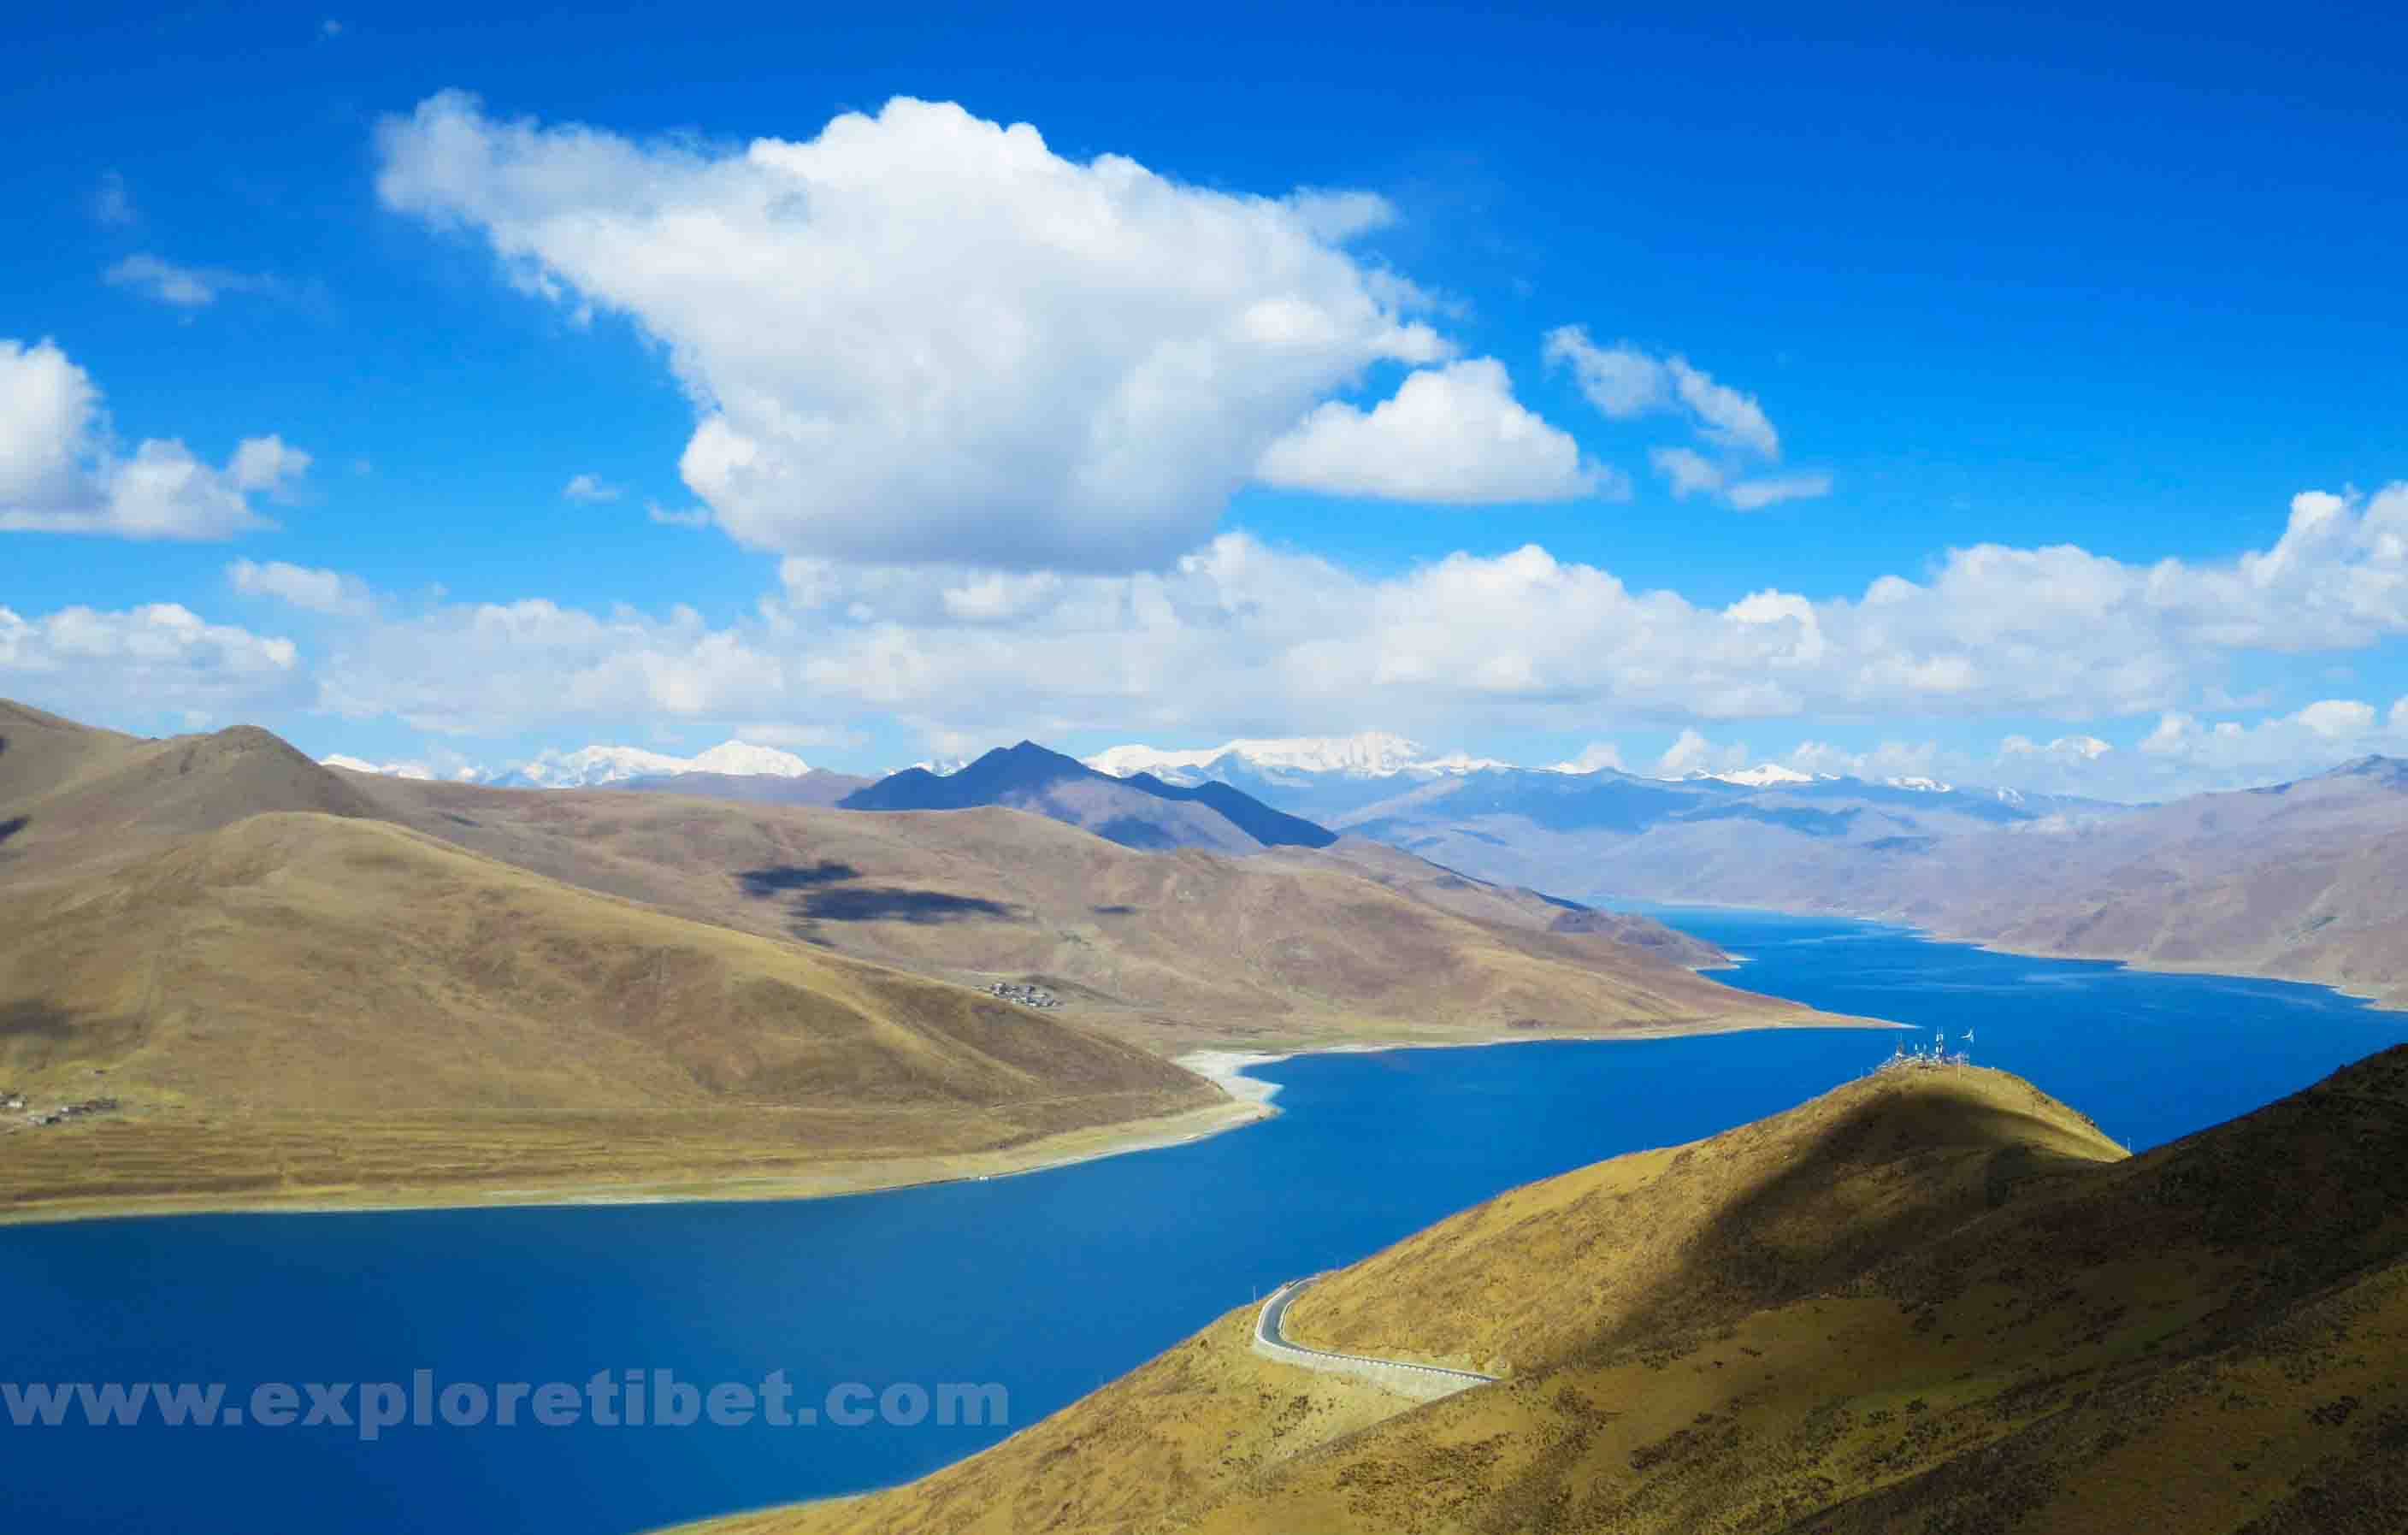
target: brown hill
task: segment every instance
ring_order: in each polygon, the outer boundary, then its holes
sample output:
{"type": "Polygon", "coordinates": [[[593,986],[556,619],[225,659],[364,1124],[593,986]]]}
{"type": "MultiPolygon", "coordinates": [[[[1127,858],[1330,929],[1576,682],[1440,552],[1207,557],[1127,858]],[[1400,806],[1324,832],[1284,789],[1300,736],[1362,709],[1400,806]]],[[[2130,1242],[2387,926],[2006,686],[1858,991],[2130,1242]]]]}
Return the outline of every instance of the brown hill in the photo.
{"type": "Polygon", "coordinates": [[[375,808],[351,784],[266,731],[243,725],[210,734],[151,740],[91,728],[0,699],[0,821],[17,827],[6,839],[6,852],[24,856],[71,847],[75,855],[107,855],[115,839],[208,832],[262,812],[305,811],[340,816],[373,815],[375,808]]]}
{"type": "Polygon", "coordinates": [[[1508,1378],[1421,1406],[1249,1353],[1252,1312],[1234,1313],[1125,1379],[970,1460],[889,1493],[720,1521],[712,1531],[2344,1531],[2408,1528],[2408,1047],[2386,1052],[2262,1112],[2129,1159],[2079,1116],[2012,1077],[1967,1069],[1882,1074],[1769,1120],[1698,1144],[1616,1159],[1509,1193],[1320,1283],[1289,1311],[1289,1337],[1311,1345],[1498,1369],[1508,1378]]]}
{"type": "Polygon", "coordinates": [[[1691,937],[1645,915],[1603,910],[1541,894],[1528,888],[1478,879],[1369,839],[1349,836],[1317,854],[1302,854],[1308,859],[1338,865],[1386,887],[1458,914],[1555,933],[1604,935],[1624,945],[1687,968],[1727,965],[1729,957],[1714,945],[1691,937]]]}
{"type": "Polygon", "coordinates": [[[326,770],[260,729],[145,741],[9,706],[0,741],[0,1082],[42,1111],[107,1097],[115,1109],[46,1126],[1,1111],[0,1197],[14,1212],[270,1199],[449,1198],[700,1183],[788,1193],[910,1181],[1191,1133],[1257,1113],[1163,1058],[1196,1043],[1483,1035],[1536,1026],[1592,1031],[1814,1021],[1806,1010],[1731,991],[1598,932],[1553,932],[1545,902],[1506,892],[1455,892],[1451,908],[1376,884],[1340,859],[1241,865],[1192,851],[1153,856],[1011,810],[878,815],[618,792],[491,790],[326,770]],[[1003,977],[1049,985],[1068,1006],[1025,1009],[983,994],[1003,977]]]}
{"type": "Polygon", "coordinates": [[[2035,953],[2124,959],[2158,968],[2232,970],[2330,983],[2397,1005],[2408,1002],[2408,765],[2378,756],[2306,780],[2262,789],[2195,796],[2096,825],[2066,828],[2052,836],[1986,836],[1915,861],[1890,879],[1886,904],[1951,933],[2035,953]]]}
{"type": "Polygon", "coordinates": [[[1641,920],[1593,930],[1539,897],[1496,887],[1439,888],[1447,872],[1382,850],[1283,848],[1238,860],[1190,850],[1140,853],[1040,816],[1002,809],[872,813],[595,792],[530,793],[416,782],[361,780],[390,814],[431,834],[554,878],[717,923],[982,986],[998,980],[1037,982],[1070,999],[1078,1015],[1166,1051],[1228,1043],[1288,1047],[1326,1040],[1489,1038],[1536,1028],[1582,1033],[1844,1022],[1713,983],[1686,968],[1719,956],[1641,920]]]}
{"type": "Polygon", "coordinates": [[[871,784],[873,779],[814,768],[793,778],[770,774],[729,774],[700,772],[638,776],[601,785],[619,792],[665,793],[745,803],[829,806],[871,784]]]}
{"type": "Polygon", "coordinates": [[[2149,968],[2256,974],[2335,984],[2393,1006],[2408,1003],[2408,763],[2372,756],[2305,780],[2133,809],[2034,798],[2007,807],[1966,795],[1892,791],[1883,799],[1851,803],[1848,785],[1809,785],[1749,796],[1745,818],[1666,819],[1637,827],[1549,825],[1510,812],[1447,818],[1455,796],[1372,808],[1349,818],[1396,844],[1484,878],[1521,882],[1568,893],[1813,911],[1907,921],[1941,935],[2045,954],[2125,960],[2149,968]]]}
{"type": "Polygon", "coordinates": [[[0,1084],[28,1098],[28,1112],[1,1114],[0,1203],[11,1216],[107,1208],[343,1198],[463,1198],[537,1190],[752,1180],[761,1190],[808,1191],[1013,1166],[1127,1139],[1187,1133],[1245,1114],[1202,1079],[1078,1023],[882,966],[578,889],[403,828],[359,785],[253,728],[149,742],[9,705],[0,732],[0,1084]],[[115,1107],[48,1126],[32,1116],[103,1098],[115,1107]]]}
{"type": "Polygon", "coordinates": [[[0,1164],[0,1194],[19,1212],[173,1196],[455,1198],[533,1184],[653,1184],[723,1178],[887,1182],[883,1164],[916,1159],[924,1177],[945,1159],[1028,1145],[1044,1137],[1219,1107],[1216,1091],[1165,1061],[1073,1025],[963,989],[575,890],[380,822],[277,812],[167,844],[93,875],[10,882],[0,898],[1,1079],[44,1102],[116,1097],[122,1109],[65,1126],[18,1130],[0,1164]]]}

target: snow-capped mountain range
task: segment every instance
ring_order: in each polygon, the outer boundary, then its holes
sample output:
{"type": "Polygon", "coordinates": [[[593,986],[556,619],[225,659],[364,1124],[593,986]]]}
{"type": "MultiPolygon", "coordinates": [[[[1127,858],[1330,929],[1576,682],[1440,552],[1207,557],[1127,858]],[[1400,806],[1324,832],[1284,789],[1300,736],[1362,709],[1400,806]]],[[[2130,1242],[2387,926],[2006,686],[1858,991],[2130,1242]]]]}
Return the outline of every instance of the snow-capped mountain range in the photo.
{"type": "Polygon", "coordinates": [[[1699,769],[1685,775],[1688,779],[1703,779],[1752,787],[1765,787],[1785,783],[1813,782],[1816,775],[1800,772],[1773,763],[1764,763],[1749,768],[1719,773],[1699,769]]]}
{"type": "MultiPolygon", "coordinates": [[[[630,746],[595,744],[567,753],[546,752],[489,777],[475,767],[460,769],[455,778],[502,786],[555,788],[590,787],[640,778],[702,773],[734,776],[801,777],[812,770],[803,758],[777,749],[731,739],[689,758],[630,746]]],[[[420,763],[378,764],[337,753],[320,760],[327,766],[389,776],[423,780],[437,777],[420,763]]]]}
{"type": "Polygon", "coordinates": [[[494,780],[497,783],[543,787],[590,787],[636,778],[702,773],[751,776],[800,777],[811,769],[802,758],[777,749],[731,739],[688,759],[630,746],[593,745],[567,753],[544,753],[494,780]]]}
{"type": "MultiPolygon", "coordinates": [[[[1597,769],[1572,761],[1536,769],[1457,752],[1436,755],[1407,737],[1371,730],[1350,736],[1234,739],[1211,748],[1164,749],[1140,743],[1118,745],[1082,759],[1086,767],[1118,778],[1145,773],[1182,788],[1216,782],[1249,790],[1309,792],[1315,810],[1388,797],[1425,783],[1490,773],[1584,776],[1597,769]]],[[[504,786],[557,788],[595,786],[638,779],[700,773],[741,777],[801,778],[813,770],[803,758],[775,748],[731,739],[689,758],[628,745],[594,744],[570,752],[549,751],[496,772],[467,766],[446,773],[415,762],[377,763],[338,753],[322,759],[326,766],[408,779],[451,778],[504,786]]],[[[1777,763],[1723,771],[1698,769],[1663,782],[1710,782],[1759,790],[1842,782],[1838,774],[1804,772],[1777,763]]],[[[1956,792],[1951,785],[1928,777],[1903,776],[1882,781],[1888,788],[1942,796],[1956,792]]],[[[941,777],[958,770],[968,759],[952,757],[913,765],[941,777]]],[[[2012,789],[1993,792],[2001,803],[2019,806],[2025,797],[2012,789]]],[[[1643,776],[1608,768],[1609,775],[1633,781],[1643,776]]]]}
{"type": "Polygon", "coordinates": [[[1420,745],[1405,738],[1385,732],[1365,732],[1354,736],[1235,739],[1213,749],[1165,750],[1140,744],[1119,745],[1082,760],[1090,768],[1122,778],[1144,771],[1170,782],[1194,782],[1217,776],[1216,770],[1241,766],[1258,773],[1337,774],[1354,778],[1440,777],[1513,766],[1500,761],[1473,758],[1459,752],[1441,756],[1429,756],[1420,745]]]}

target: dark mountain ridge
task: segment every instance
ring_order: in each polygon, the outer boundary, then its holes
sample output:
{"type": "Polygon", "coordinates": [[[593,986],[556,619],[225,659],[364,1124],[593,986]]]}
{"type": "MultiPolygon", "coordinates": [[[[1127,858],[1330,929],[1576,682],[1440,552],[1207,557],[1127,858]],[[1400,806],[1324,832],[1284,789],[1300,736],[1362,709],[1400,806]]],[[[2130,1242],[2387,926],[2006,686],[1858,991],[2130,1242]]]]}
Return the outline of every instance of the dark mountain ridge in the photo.
{"type": "Polygon", "coordinates": [[[1336,834],[1310,821],[1278,811],[1228,785],[1213,782],[1190,787],[1168,784],[1148,773],[1120,779],[1098,771],[1067,755],[1025,739],[1012,747],[994,749],[953,774],[940,776],[920,768],[908,768],[838,799],[838,808],[854,811],[952,811],[996,805],[1035,811],[1141,850],[1200,845],[1226,851],[1282,846],[1326,848],[1338,839],[1336,834]],[[1185,814],[1167,814],[1155,806],[1191,807],[1185,814]]]}

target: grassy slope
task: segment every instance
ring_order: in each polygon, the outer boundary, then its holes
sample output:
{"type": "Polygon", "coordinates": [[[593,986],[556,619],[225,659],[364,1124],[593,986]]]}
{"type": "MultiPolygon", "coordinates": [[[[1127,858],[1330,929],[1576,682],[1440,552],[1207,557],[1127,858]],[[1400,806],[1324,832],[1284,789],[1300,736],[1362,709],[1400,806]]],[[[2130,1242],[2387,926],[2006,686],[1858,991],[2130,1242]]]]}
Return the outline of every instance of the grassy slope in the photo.
{"type": "Polygon", "coordinates": [[[121,1113],[44,1129],[8,1122],[0,1198],[10,1213],[69,1212],[129,1200],[464,1197],[509,1188],[803,1178],[835,1185],[1010,1165],[1006,1149],[1092,1149],[1100,1127],[1227,1113],[1226,1100],[1200,1078],[1087,1027],[891,968],[703,923],[550,881],[377,818],[374,801],[262,731],[141,742],[13,708],[1,721],[0,807],[17,826],[0,851],[0,1081],[40,1106],[108,1095],[121,1113]]]}
{"type": "Polygon", "coordinates": [[[795,1193],[990,1170],[1203,1129],[1254,1114],[1162,1057],[1200,1041],[1493,1034],[1516,1026],[1584,1028],[1805,1021],[1805,1011],[1731,991],[1599,935],[1547,932],[1545,903],[1468,892],[1449,911],[1308,856],[1236,865],[1197,853],[1139,854],[1043,819],[1003,810],[879,816],[609,792],[482,791],[332,772],[255,728],[151,742],[0,705],[0,1082],[44,1106],[111,1095],[121,1113],[39,1130],[1,1121],[0,1215],[211,1203],[501,1197],[509,1191],[665,1188],[795,1193]],[[971,989],[998,975],[1045,978],[1073,1000],[1058,1013],[1014,1008],[971,989]]]}
{"type": "Polygon", "coordinates": [[[2408,1527],[2408,1049],[2391,1051],[2266,1111],[2130,1160],[2077,1115],[2002,1074],[1961,1069],[1857,1082],[1787,1114],[1691,1146],[1624,1157],[1510,1193],[1323,1282],[1290,1313],[1303,1341],[1511,1370],[1508,1381],[1418,1407],[1381,1403],[1364,1388],[1244,1355],[1247,1315],[1234,1314],[1101,1392],[971,1460],[890,1493],[727,1521],[745,1533],[876,1530],[1526,1531],[2387,1531],[2408,1527]]]}
{"type": "Polygon", "coordinates": [[[1532,1027],[1584,1031],[1823,1021],[1802,1008],[1727,988],[1685,969],[1686,952],[1645,953],[1605,934],[1547,931],[1561,910],[1502,896],[1449,909],[1411,889],[1387,888],[1340,854],[1285,850],[1243,860],[1131,851],[1042,818],[1007,810],[867,813],[595,793],[533,796],[450,785],[386,782],[371,787],[394,813],[426,831],[567,882],[640,899],[695,917],[972,983],[1001,978],[1041,979],[1072,998],[1081,1015],[1164,1050],[1226,1043],[1289,1045],[1365,1038],[1478,1039],[1532,1027]]]}
{"type": "Polygon", "coordinates": [[[958,1155],[1082,1127],[1204,1108],[1216,1098],[1202,1082],[1136,1048],[954,986],[681,919],[563,886],[382,823],[270,813],[176,843],[94,879],[11,888],[0,901],[0,988],[38,997],[0,1037],[0,1074],[65,1097],[105,1091],[128,1102],[126,1117],[15,1135],[0,1180],[11,1202],[242,1188],[310,1198],[382,1182],[407,1187],[803,1173],[866,1158],[958,1155]]]}

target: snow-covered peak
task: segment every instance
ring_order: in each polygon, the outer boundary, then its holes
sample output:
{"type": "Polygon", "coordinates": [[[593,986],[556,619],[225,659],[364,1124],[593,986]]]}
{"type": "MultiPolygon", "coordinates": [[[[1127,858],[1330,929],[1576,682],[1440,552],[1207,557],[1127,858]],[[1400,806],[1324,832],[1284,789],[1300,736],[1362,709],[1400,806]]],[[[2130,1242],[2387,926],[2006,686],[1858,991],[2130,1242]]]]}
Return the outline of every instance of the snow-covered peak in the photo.
{"type": "Polygon", "coordinates": [[[517,765],[512,771],[513,778],[538,787],[579,787],[606,783],[640,776],[672,774],[685,770],[689,760],[629,746],[594,744],[569,753],[545,752],[533,760],[517,765]]]}
{"type": "Polygon", "coordinates": [[[1885,782],[1888,786],[1904,790],[1926,793],[1942,794],[1954,792],[1950,784],[1924,776],[1889,777],[1885,782]]]}
{"type": "Polygon", "coordinates": [[[797,755],[777,749],[732,739],[703,752],[692,760],[687,771],[743,776],[801,777],[811,771],[808,763],[797,755]]]}
{"type": "Polygon", "coordinates": [[[1486,770],[1512,769],[1515,765],[1498,759],[1475,758],[1459,750],[1439,757],[1429,758],[1408,767],[1404,771],[1440,775],[1459,775],[1486,770]]]}
{"type": "Polygon", "coordinates": [[[380,764],[340,753],[335,753],[320,759],[321,765],[357,772],[411,780],[425,781],[433,778],[431,771],[423,765],[406,762],[380,764]]]}
{"type": "Polygon", "coordinates": [[[544,752],[531,761],[517,765],[509,776],[511,781],[538,787],[581,787],[600,785],[636,778],[701,772],[745,776],[799,777],[810,770],[803,759],[777,750],[731,739],[689,759],[631,746],[596,744],[567,753],[544,752]]]}
{"type": "Polygon", "coordinates": [[[1383,778],[1406,774],[1431,776],[1454,775],[1509,766],[1490,759],[1473,758],[1460,752],[1432,757],[1412,740],[1391,733],[1373,731],[1350,736],[1235,739],[1210,749],[1159,749],[1140,744],[1116,746],[1084,759],[1085,766],[1121,778],[1143,771],[1166,778],[1189,779],[1238,765],[1258,771],[1342,775],[1353,778],[1383,778]]]}
{"type": "Polygon", "coordinates": [[[975,758],[965,756],[953,756],[918,761],[910,765],[910,768],[926,771],[937,777],[948,777],[965,768],[975,758]]]}
{"type": "Polygon", "coordinates": [[[1686,775],[1693,779],[1709,779],[1743,786],[1759,788],[1784,784],[1813,782],[1813,775],[1769,762],[1747,768],[1719,773],[1699,769],[1686,775]]]}

